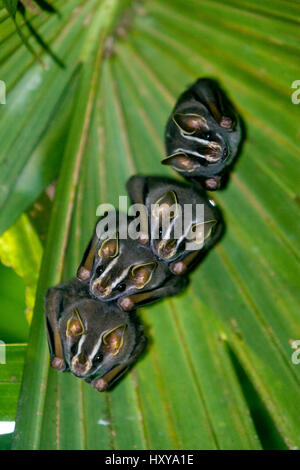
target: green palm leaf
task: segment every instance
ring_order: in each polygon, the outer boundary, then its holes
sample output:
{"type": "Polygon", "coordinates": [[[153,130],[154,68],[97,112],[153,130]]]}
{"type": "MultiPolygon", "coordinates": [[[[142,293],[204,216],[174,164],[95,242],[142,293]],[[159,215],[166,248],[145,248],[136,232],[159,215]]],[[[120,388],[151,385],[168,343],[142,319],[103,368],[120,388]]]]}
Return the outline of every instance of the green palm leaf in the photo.
{"type": "Polygon", "coordinates": [[[298,413],[300,367],[291,362],[291,341],[300,338],[298,303],[299,256],[296,245],[299,236],[297,183],[299,179],[297,138],[299,107],[291,102],[292,84],[299,76],[297,37],[300,6],[276,0],[263,2],[241,0],[219,1],[147,0],[143,3],[112,0],[51,1],[61,15],[29,16],[37,32],[63,63],[63,67],[47,54],[18,18],[28,40],[46,64],[48,70],[43,70],[22,43],[4,9],[0,10],[1,76],[7,87],[7,104],[2,106],[0,172],[0,233],[4,232],[37,198],[54,179],[58,179],[39,279],[35,309],[28,345],[13,443],[14,449],[235,449],[294,448],[300,445],[300,429],[298,413]],[[213,195],[223,211],[227,225],[226,235],[193,274],[189,289],[183,294],[139,311],[151,340],[148,352],[112,392],[100,394],[76,378],[49,370],[43,311],[43,296],[48,287],[73,276],[96,221],[96,208],[102,201],[118,205],[118,195],[125,195],[125,181],[133,173],[172,175],[159,161],[164,154],[163,136],[166,120],[179,94],[199,76],[217,77],[246,120],[247,138],[227,188],[213,195]]]}

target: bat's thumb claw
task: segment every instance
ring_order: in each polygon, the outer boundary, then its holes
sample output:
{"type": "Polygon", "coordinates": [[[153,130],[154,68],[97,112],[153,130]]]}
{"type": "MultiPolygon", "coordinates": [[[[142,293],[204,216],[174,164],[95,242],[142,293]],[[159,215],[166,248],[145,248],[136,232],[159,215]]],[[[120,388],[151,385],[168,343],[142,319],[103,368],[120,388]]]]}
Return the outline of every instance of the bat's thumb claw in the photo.
{"type": "Polygon", "coordinates": [[[66,366],[64,359],[58,357],[54,357],[51,362],[51,364],[52,368],[53,368],[60,371],[64,370],[66,366]]]}

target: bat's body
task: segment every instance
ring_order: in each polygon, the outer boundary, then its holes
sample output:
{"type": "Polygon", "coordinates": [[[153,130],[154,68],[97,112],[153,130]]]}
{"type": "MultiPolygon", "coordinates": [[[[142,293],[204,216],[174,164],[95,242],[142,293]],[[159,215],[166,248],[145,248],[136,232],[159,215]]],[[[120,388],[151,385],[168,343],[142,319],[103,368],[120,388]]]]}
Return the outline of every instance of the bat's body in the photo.
{"type": "Polygon", "coordinates": [[[198,80],[180,96],[166,125],[165,138],[167,156],[161,163],[170,165],[184,177],[202,184],[206,189],[213,190],[218,189],[238,153],[242,136],[240,117],[227,97],[215,80],[203,78],[198,80]]]}
{"type": "MultiPolygon", "coordinates": [[[[153,253],[150,248],[133,239],[127,231],[127,238],[120,238],[122,227],[118,226],[115,232],[108,237],[106,233],[96,229],[93,237],[79,267],[77,275],[81,280],[88,282],[90,294],[103,302],[116,300],[124,310],[130,310],[137,306],[143,305],[166,296],[174,295],[182,289],[187,281],[179,280],[171,273],[166,264],[161,262],[153,253]]],[[[131,219],[127,219],[128,227],[131,219]]]]}
{"type": "Polygon", "coordinates": [[[75,278],[70,281],[49,289],[46,295],[45,306],[47,325],[48,340],[52,367],[61,370],[68,370],[78,377],[86,379],[96,388],[101,391],[111,386],[136,360],[144,348],[146,339],[143,333],[143,329],[134,312],[126,313],[115,302],[105,303],[100,302],[89,295],[88,286],[75,278]]]}
{"type": "Polygon", "coordinates": [[[151,250],[156,256],[167,264],[173,273],[182,274],[192,267],[197,260],[212,246],[216,243],[223,229],[223,224],[221,214],[217,207],[208,199],[204,191],[187,184],[170,179],[157,177],[146,177],[135,175],[127,181],[127,188],[132,202],[141,205],[141,210],[145,212],[140,219],[144,221],[144,233],[142,240],[150,246],[151,250]]]}

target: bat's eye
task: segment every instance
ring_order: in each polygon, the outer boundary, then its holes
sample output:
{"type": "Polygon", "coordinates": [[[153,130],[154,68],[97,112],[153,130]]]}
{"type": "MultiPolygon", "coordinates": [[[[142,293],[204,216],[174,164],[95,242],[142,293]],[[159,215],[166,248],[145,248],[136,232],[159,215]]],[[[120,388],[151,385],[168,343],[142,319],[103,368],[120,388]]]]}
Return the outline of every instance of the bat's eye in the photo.
{"type": "Polygon", "coordinates": [[[123,292],[126,288],[126,284],[125,283],[121,283],[117,285],[116,288],[119,292],[123,292]]]}
{"type": "Polygon", "coordinates": [[[94,362],[102,362],[103,358],[103,354],[102,353],[98,353],[94,358],[94,362]]]}
{"type": "Polygon", "coordinates": [[[212,132],[207,132],[205,135],[205,140],[209,141],[213,140],[213,137],[212,132]]]}
{"type": "Polygon", "coordinates": [[[102,266],[98,266],[96,270],[96,273],[98,277],[104,272],[104,268],[102,266]]]}
{"type": "Polygon", "coordinates": [[[163,232],[163,228],[161,226],[159,229],[159,236],[162,236],[163,232]]]}

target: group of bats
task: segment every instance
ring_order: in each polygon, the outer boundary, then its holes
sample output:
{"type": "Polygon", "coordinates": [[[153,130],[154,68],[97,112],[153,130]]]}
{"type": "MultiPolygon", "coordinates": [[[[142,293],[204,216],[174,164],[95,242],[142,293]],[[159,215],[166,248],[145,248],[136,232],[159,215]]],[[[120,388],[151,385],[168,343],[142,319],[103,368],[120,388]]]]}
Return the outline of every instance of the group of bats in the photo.
{"type": "MultiPolygon", "coordinates": [[[[216,190],[224,185],[233,162],[239,151],[242,138],[242,126],[240,117],[216,80],[200,78],[180,96],[167,122],[165,136],[167,156],[161,162],[169,165],[190,182],[186,183],[166,178],[134,175],[127,181],[127,189],[132,203],[140,206],[138,236],[134,238],[128,229],[132,216],[126,215],[118,219],[115,232],[110,234],[97,224],[77,271],[77,276],[69,281],[49,289],[45,297],[45,312],[51,367],[61,371],[69,371],[76,376],[85,380],[100,392],[111,388],[137,359],[143,351],[147,342],[142,326],[136,313],[136,308],[162,298],[179,293],[187,284],[189,274],[221,236],[224,226],[221,212],[207,195],[205,190],[216,190]],[[188,208],[190,217],[185,217],[188,208]]],[[[107,220],[116,216],[112,213],[106,213],[107,220]]]]}

